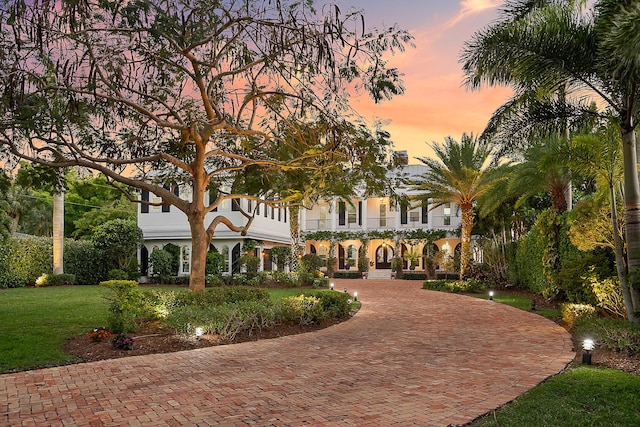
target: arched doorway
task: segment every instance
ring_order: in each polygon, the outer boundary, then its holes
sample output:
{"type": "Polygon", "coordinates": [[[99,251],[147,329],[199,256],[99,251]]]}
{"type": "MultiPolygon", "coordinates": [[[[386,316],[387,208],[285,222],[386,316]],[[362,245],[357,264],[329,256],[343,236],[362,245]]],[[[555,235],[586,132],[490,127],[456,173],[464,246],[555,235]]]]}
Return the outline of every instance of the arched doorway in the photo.
{"type": "Polygon", "coordinates": [[[391,260],[394,255],[394,251],[389,245],[383,244],[378,247],[375,252],[375,265],[376,269],[391,269],[391,260]]]}

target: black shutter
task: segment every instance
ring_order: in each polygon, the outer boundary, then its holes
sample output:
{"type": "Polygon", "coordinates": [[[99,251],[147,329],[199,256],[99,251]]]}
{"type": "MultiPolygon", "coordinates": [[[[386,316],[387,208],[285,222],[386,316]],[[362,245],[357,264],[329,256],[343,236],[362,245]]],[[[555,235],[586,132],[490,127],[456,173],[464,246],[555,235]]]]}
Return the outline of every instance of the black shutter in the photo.
{"type": "Polygon", "coordinates": [[[428,202],[424,201],[422,205],[422,222],[423,224],[427,224],[428,222],[428,202]]]}
{"type": "MultiPolygon", "coordinates": [[[[161,211],[164,212],[170,212],[170,205],[164,204],[163,203],[161,211]]],[[[168,187],[170,186],[165,185],[164,188],[167,190],[171,189],[168,187]]]]}
{"type": "MultiPolygon", "coordinates": [[[[142,190],[141,199],[144,202],[148,202],[149,200],[149,191],[147,190],[142,190]]],[[[141,204],[141,213],[149,213],[149,206],[150,205],[142,203],[144,204],[141,204]]]]}
{"type": "Polygon", "coordinates": [[[407,224],[408,220],[407,210],[407,206],[405,203],[401,203],[401,224],[407,224]]]}
{"type": "Polygon", "coordinates": [[[338,203],[339,217],[339,225],[344,226],[346,223],[346,207],[345,202],[340,202],[338,203]]]}
{"type": "Polygon", "coordinates": [[[358,204],[358,225],[361,226],[362,226],[362,215],[363,209],[362,211],[363,206],[362,201],[359,201],[358,204]]]}

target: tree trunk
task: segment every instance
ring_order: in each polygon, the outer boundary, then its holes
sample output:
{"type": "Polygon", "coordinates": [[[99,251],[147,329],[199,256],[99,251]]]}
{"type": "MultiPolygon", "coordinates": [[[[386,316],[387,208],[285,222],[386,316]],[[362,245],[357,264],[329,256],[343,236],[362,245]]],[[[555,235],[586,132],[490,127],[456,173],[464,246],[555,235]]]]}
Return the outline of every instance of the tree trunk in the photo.
{"type": "Polygon", "coordinates": [[[474,214],[472,204],[465,204],[461,206],[462,216],[461,245],[460,270],[460,279],[463,279],[468,272],[471,259],[471,235],[474,219],[474,214]]]}
{"type": "Polygon", "coordinates": [[[53,274],[64,274],[63,263],[64,226],[64,191],[59,192],[55,191],[53,197],[53,274]]]}
{"type": "Polygon", "coordinates": [[[623,126],[622,130],[624,177],[625,230],[626,234],[627,248],[628,273],[631,296],[634,311],[638,310],[639,306],[638,295],[640,287],[640,188],[638,179],[636,149],[636,140],[634,130],[629,126],[623,126]]]}
{"type": "Polygon", "coordinates": [[[613,182],[609,182],[610,199],[611,217],[613,229],[614,246],[615,250],[616,267],[624,302],[628,320],[633,323],[637,323],[638,319],[635,317],[632,296],[629,286],[627,271],[624,261],[624,244],[620,235],[617,215],[617,211],[615,191],[613,182]]]}
{"type": "Polygon", "coordinates": [[[299,213],[300,209],[299,205],[292,204],[289,208],[290,229],[291,243],[291,250],[290,271],[299,271],[300,248],[299,244],[300,240],[300,236],[299,213]]]}
{"type": "Polygon", "coordinates": [[[189,215],[188,218],[190,226],[192,242],[191,255],[191,265],[189,285],[189,290],[201,292],[205,290],[205,276],[206,258],[211,238],[207,234],[204,224],[204,218],[198,215],[189,215]]]}

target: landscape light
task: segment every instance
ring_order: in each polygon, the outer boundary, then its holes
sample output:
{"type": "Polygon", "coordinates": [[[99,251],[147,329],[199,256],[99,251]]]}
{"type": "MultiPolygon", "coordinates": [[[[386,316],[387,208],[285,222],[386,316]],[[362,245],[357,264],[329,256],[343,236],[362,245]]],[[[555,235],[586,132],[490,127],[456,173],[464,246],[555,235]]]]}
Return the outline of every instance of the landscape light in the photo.
{"type": "Polygon", "coordinates": [[[494,298],[494,291],[490,291],[489,294],[489,300],[493,300],[494,298]]]}
{"type": "Polygon", "coordinates": [[[353,293],[354,297],[354,301],[357,301],[358,300],[357,296],[358,298],[358,293],[357,291],[353,293]]]}
{"type": "Polygon", "coordinates": [[[330,289],[333,290],[334,290],[334,284],[332,281],[330,284],[330,289]]]}
{"type": "Polygon", "coordinates": [[[348,292],[347,288],[344,288],[344,293],[347,293],[348,292]]]}
{"type": "Polygon", "coordinates": [[[582,356],[582,363],[584,364],[591,365],[591,357],[592,359],[591,351],[595,348],[595,344],[593,340],[591,339],[585,339],[583,342],[583,346],[584,352],[582,356]]]}
{"type": "Polygon", "coordinates": [[[196,327],[195,330],[195,335],[198,340],[200,340],[202,338],[203,334],[203,328],[201,327],[196,327]]]}

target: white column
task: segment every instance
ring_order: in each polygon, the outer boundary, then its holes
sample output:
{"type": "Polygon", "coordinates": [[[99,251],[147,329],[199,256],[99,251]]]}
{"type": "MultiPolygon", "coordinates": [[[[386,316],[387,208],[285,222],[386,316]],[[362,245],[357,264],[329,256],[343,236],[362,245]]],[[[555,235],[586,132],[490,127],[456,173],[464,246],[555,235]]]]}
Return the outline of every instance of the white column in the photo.
{"type": "Polygon", "coordinates": [[[368,217],[367,200],[369,199],[363,199],[362,202],[362,230],[367,230],[368,228],[368,223],[367,219],[368,217]]]}
{"type": "Polygon", "coordinates": [[[338,217],[337,206],[337,202],[336,198],[333,198],[331,202],[330,216],[331,218],[331,230],[334,231],[337,229],[337,221],[338,217]]]}
{"type": "Polygon", "coordinates": [[[63,257],[64,235],[64,191],[55,191],[53,195],[53,274],[63,274],[63,257]]]}

